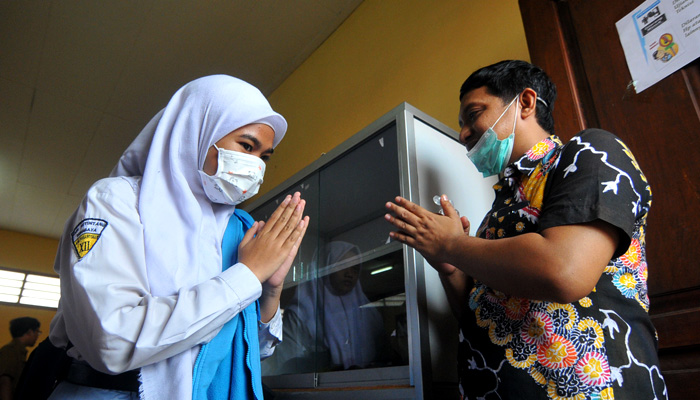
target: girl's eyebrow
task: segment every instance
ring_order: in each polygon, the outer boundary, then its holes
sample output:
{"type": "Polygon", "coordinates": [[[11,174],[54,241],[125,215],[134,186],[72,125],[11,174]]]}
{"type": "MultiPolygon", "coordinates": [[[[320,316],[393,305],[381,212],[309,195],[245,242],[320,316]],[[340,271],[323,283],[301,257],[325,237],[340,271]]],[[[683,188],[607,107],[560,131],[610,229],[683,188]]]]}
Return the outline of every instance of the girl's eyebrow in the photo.
{"type": "MultiPolygon", "coordinates": [[[[240,137],[249,140],[255,145],[253,146],[258,148],[261,147],[261,143],[258,139],[258,138],[253,135],[246,133],[242,133],[240,137]]],[[[264,153],[270,154],[270,155],[274,153],[274,149],[270,147],[270,149],[264,151],[264,153]]]]}

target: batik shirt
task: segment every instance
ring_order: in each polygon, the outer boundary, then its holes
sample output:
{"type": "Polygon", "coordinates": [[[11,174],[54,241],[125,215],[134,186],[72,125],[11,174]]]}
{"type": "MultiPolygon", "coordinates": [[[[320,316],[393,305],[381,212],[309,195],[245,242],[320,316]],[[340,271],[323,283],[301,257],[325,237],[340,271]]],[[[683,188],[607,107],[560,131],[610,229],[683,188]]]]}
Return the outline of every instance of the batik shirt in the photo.
{"type": "Polygon", "coordinates": [[[632,153],[622,141],[610,133],[602,130],[585,130],[564,146],[555,135],[538,143],[507,169],[495,187],[496,196],[491,210],[486,216],[476,235],[488,239],[500,239],[544,230],[551,227],[602,220],[618,228],[619,245],[592,292],[576,302],[566,304],[513,297],[475,281],[469,297],[470,310],[460,324],[460,388],[466,399],[636,399],[666,399],[666,388],[658,368],[656,333],[648,317],[647,270],[645,247],[646,217],[651,204],[650,188],[632,153]]]}

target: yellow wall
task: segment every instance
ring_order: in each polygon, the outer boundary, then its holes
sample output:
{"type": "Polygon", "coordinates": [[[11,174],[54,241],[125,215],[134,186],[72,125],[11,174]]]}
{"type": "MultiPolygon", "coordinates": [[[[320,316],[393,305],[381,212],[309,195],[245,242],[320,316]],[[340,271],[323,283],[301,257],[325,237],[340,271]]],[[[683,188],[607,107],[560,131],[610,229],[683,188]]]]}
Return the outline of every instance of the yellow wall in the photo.
{"type": "Polygon", "coordinates": [[[469,74],[478,68],[503,59],[529,59],[525,36],[517,1],[451,0],[365,0],[331,37],[269,97],[273,107],[288,119],[289,125],[288,133],[267,165],[266,178],[262,193],[270,190],[396,106],[405,101],[457,130],[458,95],[460,86],[469,74]]]}
{"type": "MultiPolygon", "coordinates": [[[[0,267],[44,274],[56,275],[53,271],[53,264],[58,244],[58,240],[4,230],[0,230],[0,267]]],[[[50,322],[56,310],[36,307],[16,306],[11,306],[0,303],[0,347],[11,340],[9,329],[9,321],[18,317],[29,316],[36,318],[40,321],[43,333],[38,340],[43,340],[48,334],[50,322]]]]}

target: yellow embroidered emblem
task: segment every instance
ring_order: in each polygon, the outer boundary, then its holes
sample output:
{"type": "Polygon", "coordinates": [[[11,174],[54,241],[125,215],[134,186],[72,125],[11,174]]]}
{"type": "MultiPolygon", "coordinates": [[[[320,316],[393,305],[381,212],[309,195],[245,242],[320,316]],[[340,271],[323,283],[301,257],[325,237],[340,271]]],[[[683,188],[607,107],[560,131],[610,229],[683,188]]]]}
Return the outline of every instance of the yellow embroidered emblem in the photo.
{"type": "Polygon", "coordinates": [[[108,224],[106,221],[100,219],[88,218],[78,223],[71,234],[71,239],[79,259],[84,257],[93,247],[100,237],[103,231],[108,224]]]}

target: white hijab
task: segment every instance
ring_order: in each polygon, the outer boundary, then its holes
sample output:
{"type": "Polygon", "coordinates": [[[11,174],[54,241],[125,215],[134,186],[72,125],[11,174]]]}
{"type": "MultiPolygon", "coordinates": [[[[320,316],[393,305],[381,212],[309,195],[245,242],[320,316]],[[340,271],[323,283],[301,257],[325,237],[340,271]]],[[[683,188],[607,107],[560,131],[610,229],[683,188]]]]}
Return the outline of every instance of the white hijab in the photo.
{"type": "MultiPolygon", "coordinates": [[[[144,233],[146,265],[151,294],[155,296],[174,295],[181,288],[189,287],[218,275],[222,271],[221,246],[224,230],[235,207],[213,204],[204,193],[198,171],[202,169],[207,151],[216,142],[232,131],[252,123],[264,123],[272,127],[275,133],[273,147],[278,144],[286,132],[287,124],[282,116],[274,112],[261,92],[253,86],[239,79],[224,75],[214,75],[197,79],[185,85],[174,94],[167,106],[150,121],[123,154],[110,176],[142,176],[138,206],[144,233]]],[[[191,398],[193,360],[189,351],[141,368],[141,397],[149,399],[191,398]]]]}

